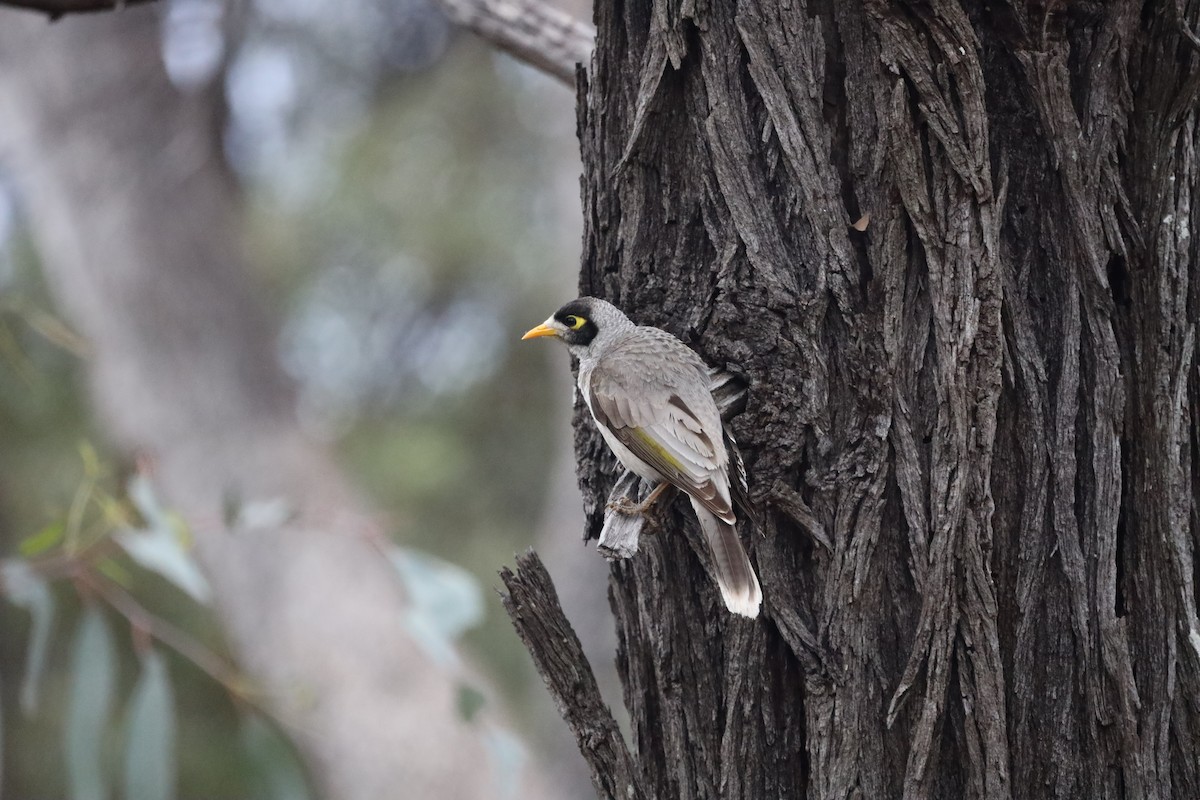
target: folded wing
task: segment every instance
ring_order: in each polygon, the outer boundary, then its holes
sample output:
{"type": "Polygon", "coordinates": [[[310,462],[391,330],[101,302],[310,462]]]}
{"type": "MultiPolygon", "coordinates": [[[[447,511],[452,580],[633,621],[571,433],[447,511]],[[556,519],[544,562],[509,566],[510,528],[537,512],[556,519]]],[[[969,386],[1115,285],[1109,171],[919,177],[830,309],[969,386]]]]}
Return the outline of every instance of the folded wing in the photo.
{"type": "Polygon", "coordinates": [[[672,374],[656,374],[654,384],[630,379],[621,373],[599,368],[592,373],[588,398],[594,418],[636,456],[659,472],[666,480],[692,497],[717,517],[731,524],[736,520],[731,504],[728,469],[729,460],[716,407],[706,389],[699,390],[684,380],[671,380],[672,374]]]}

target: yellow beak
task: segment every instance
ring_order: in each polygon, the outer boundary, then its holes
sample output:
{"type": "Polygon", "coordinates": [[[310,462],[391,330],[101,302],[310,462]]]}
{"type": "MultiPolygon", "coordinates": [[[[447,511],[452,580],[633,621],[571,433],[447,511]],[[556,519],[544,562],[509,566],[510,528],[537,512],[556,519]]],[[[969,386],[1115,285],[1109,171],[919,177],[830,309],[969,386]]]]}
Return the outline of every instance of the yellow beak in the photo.
{"type": "Polygon", "coordinates": [[[526,340],[546,336],[553,336],[558,334],[557,330],[543,323],[529,330],[522,336],[522,340],[526,340]]]}

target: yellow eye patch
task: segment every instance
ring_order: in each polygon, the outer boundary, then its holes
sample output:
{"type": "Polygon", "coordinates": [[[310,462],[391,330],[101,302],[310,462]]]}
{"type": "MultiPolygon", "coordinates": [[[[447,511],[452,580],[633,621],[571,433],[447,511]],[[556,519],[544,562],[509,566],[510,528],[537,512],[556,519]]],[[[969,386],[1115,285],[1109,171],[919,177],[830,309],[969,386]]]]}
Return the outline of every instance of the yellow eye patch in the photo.
{"type": "Polygon", "coordinates": [[[579,330],[586,324],[587,320],[584,318],[579,316],[569,315],[564,319],[564,323],[572,330],[579,330]]]}

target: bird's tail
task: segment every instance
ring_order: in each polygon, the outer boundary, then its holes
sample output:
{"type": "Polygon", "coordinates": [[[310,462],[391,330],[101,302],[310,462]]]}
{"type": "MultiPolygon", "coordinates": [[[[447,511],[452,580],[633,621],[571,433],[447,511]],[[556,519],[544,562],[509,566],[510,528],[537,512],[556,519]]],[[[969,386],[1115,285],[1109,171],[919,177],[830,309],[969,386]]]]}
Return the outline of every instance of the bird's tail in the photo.
{"type": "Polygon", "coordinates": [[[730,612],[751,618],[757,617],[762,599],[761,587],[752,565],[738,537],[735,527],[717,517],[697,503],[692,503],[709,546],[719,588],[725,603],[730,612]]]}

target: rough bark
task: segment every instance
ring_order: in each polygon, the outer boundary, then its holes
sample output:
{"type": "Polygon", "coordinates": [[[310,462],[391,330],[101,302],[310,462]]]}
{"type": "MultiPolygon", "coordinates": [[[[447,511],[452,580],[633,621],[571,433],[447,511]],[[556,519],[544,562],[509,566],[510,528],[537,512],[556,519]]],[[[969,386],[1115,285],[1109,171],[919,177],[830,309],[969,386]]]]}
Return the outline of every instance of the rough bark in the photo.
{"type": "MultiPolygon", "coordinates": [[[[710,363],[747,377],[747,411],[733,422],[766,523],[745,535],[761,575],[767,611],[753,624],[728,616],[702,571],[691,513],[677,502],[666,533],[643,539],[639,556],[614,564],[611,594],[635,755],[652,796],[678,798],[1200,798],[1200,626],[1197,622],[1195,549],[1200,538],[1200,385],[1194,347],[1200,304],[1193,195],[1200,186],[1195,107],[1200,88],[1197,2],[1099,4],[745,0],[736,3],[631,0],[596,4],[597,49],[578,93],[586,231],[581,288],[689,341],[710,363]],[[866,213],[871,221],[863,233],[849,226],[866,213]]],[[[617,470],[584,412],[576,409],[577,450],[591,531],[597,533],[617,470]]]]}
{"type": "MultiPolygon", "coordinates": [[[[35,238],[48,277],[69,321],[86,335],[93,352],[87,364],[101,421],[117,444],[155,460],[155,475],[168,502],[193,525],[198,552],[214,588],[218,615],[241,664],[299,745],[324,797],[395,798],[398,786],[413,797],[480,798],[497,791],[481,729],[462,720],[457,710],[458,675],[423,655],[404,624],[408,607],[396,575],[376,545],[379,535],[370,510],[346,483],[327,452],[305,439],[293,416],[293,395],[276,361],[271,330],[238,247],[238,191],[220,156],[220,89],[182,94],[171,85],[161,65],[157,9],[48,22],[10,9],[0,12],[0,151],[27,195],[35,238]],[[225,526],[223,508],[281,500],[288,506],[287,518],[225,526]]],[[[549,796],[535,774],[522,779],[522,796],[549,796]]]]}
{"type": "Polygon", "coordinates": [[[534,656],[539,671],[543,676],[560,712],[578,741],[591,771],[593,782],[602,796],[644,800],[649,797],[615,720],[600,694],[598,685],[579,640],[563,612],[549,574],[536,554],[531,552],[517,558],[517,573],[504,569],[499,573],[508,593],[502,595],[502,601],[519,635],[534,656]]]}

